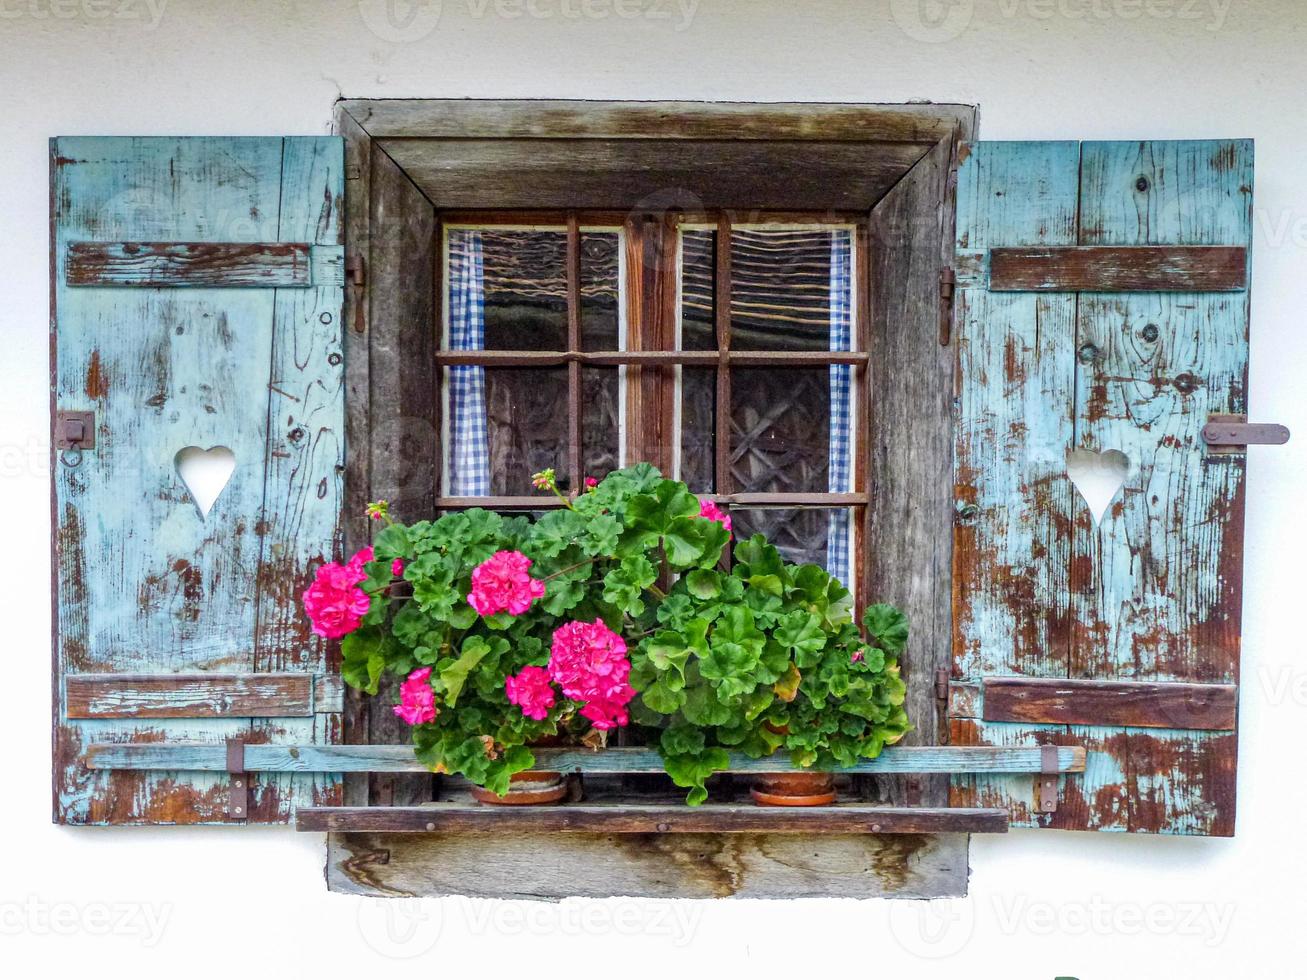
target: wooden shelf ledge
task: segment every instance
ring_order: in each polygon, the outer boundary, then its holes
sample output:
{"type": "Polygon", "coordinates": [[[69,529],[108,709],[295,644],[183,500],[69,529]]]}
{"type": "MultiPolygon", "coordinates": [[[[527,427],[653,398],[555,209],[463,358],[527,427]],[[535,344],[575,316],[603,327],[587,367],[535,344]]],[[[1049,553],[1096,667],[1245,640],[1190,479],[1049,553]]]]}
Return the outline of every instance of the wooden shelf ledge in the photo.
{"type": "Polygon", "coordinates": [[[954,808],[900,807],[854,804],[799,808],[754,806],[750,804],[706,804],[696,808],[681,804],[631,804],[532,806],[499,806],[457,802],[415,806],[311,807],[297,810],[296,830],[304,832],[453,833],[507,832],[551,832],[633,834],[724,833],[869,834],[1006,833],[1008,828],[1009,812],[995,808],[954,808]]]}

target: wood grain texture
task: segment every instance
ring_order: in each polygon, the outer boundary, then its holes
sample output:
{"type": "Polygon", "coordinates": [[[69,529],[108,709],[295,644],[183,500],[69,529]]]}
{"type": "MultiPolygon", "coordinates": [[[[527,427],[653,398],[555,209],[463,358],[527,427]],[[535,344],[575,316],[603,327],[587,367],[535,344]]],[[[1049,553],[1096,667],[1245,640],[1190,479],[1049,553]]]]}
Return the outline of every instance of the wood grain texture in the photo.
{"type": "Polygon", "coordinates": [[[983,720],[990,721],[1231,731],[1235,730],[1238,692],[1236,685],[1127,682],[1012,678],[984,678],[983,683],[983,720]]]}
{"type": "MultiPolygon", "coordinates": [[[[57,406],[96,411],[98,446],[73,468],[52,459],[55,569],[55,820],[70,823],[164,823],[225,822],[225,778],[193,773],[95,773],[86,768],[82,748],[91,741],[221,740],[234,737],[310,742],[331,725],[324,715],[251,725],[248,718],[69,720],[58,679],[73,674],[257,673],[272,665],[322,667],[295,634],[261,635],[258,622],[292,615],[278,607],[288,593],[261,595],[261,576],[296,564],[300,551],[275,556],[264,548],[295,534],[296,548],[331,548],[335,474],[312,483],[309,494],[328,503],[301,509],[302,518],[289,533],[271,500],[295,499],[290,470],[269,471],[269,396],[284,349],[300,350],[303,388],[330,383],[333,367],[296,342],[307,331],[287,313],[310,299],[339,312],[339,284],[287,289],[122,289],[66,286],[68,247],[72,241],[317,242],[339,249],[340,234],[305,235],[305,221],[283,236],[282,221],[288,214],[329,215],[339,200],[340,166],[300,167],[296,159],[329,160],[340,144],[333,138],[85,138],[52,140],[53,392],[57,406]],[[236,469],[207,516],[201,516],[173,467],[174,454],[185,446],[227,446],[236,456],[236,469]]],[[[324,804],[336,800],[327,778],[321,792],[275,782],[253,787],[252,821],[286,820],[292,796],[324,804]]],[[[315,419],[319,441],[341,431],[328,404],[315,419]]]]}
{"type": "MultiPolygon", "coordinates": [[[[954,359],[952,350],[939,344],[940,276],[953,242],[953,204],[949,178],[956,145],[951,138],[941,141],[871,211],[869,224],[870,286],[868,417],[870,493],[866,547],[870,553],[866,602],[892,602],[906,613],[910,626],[909,645],[901,660],[907,691],[906,709],[913,726],[901,745],[938,745],[946,740],[946,720],[934,687],[935,670],[949,668],[952,630],[951,588],[954,359]]],[[[876,797],[904,804],[946,804],[948,777],[877,780],[876,797]]]]}
{"type": "MultiPolygon", "coordinates": [[[[409,522],[435,517],[435,499],[439,484],[440,450],[438,395],[440,381],[433,357],[436,347],[436,308],[437,218],[432,204],[388,155],[376,149],[371,158],[369,233],[366,289],[368,300],[369,499],[388,501],[394,519],[409,522]]],[[[398,701],[398,680],[388,677],[369,707],[367,731],[350,733],[353,739],[373,743],[410,743],[410,730],[388,708],[398,701]]],[[[407,776],[373,775],[369,802],[382,805],[420,803],[432,799],[431,775],[407,776]]]]}
{"type": "Polygon", "coordinates": [[[73,241],[69,243],[65,271],[67,284],[71,286],[205,287],[306,287],[311,284],[310,247],[308,243],[118,242],[73,241]]]}
{"type": "Polygon", "coordinates": [[[989,290],[996,291],[1129,292],[1142,291],[1193,292],[1243,290],[1247,284],[1247,249],[1241,246],[1140,246],[1069,246],[1049,248],[994,248],[989,251],[989,290]]]}
{"type": "Polygon", "coordinates": [[[497,833],[484,835],[438,834],[328,834],[326,883],[331,891],[370,896],[421,896],[462,895],[554,901],[569,897],[727,898],[872,897],[930,898],[965,895],[968,876],[968,837],[960,834],[918,835],[829,835],[813,841],[800,835],[740,834],[660,834],[638,835],[497,833]]]}
{"type": "Polygon", "coordinates": [[[127,718],[307,717],[313,714],[313,676],[305,673],[283,674],[137,674],[72,674],[65,679],[65,712],[68,719],[127,718]]]}
{"type": "MultiPolygon", "coordinates": [[[[361,772],[417,773],[427,771],[408,745],[304,745],[266,744],[245,747],[246,771],[361,772]]],[[[1040,749],[1020,746],[905,746],[890,748],[874,759],[865,759],[841,771],[851,773],[939,773],[962,772],[1031,773],[1041,771],[1040,749]]],[[[97,769],[226,771],[225,746],[217,744],[137,744],[95,743],[88,747],[89,764],[97,769]]],[[[569,772],[664,773],[664,765],[656,750],[614,747],[601,752],[569,748],[533,750],[537,767],[569,772]]],[[[739,754],[730,756],[730,771],[756,773],[791,771],[788,758],[753,759],[739,754]]],[[[1058,771],[1071,772],[1084,770],[1085,752],[1069,746],[1058,753],[1058,771]]]]}
{"type": "Polygon", "coordinates": [[[317,807],[300,809],[296,819],[296,830],[312,832],[441,833],[596,833],[609,834],[762,833],[818,835],[859,833],[882,834],[1006,833],[1009,817],[1005,809],[952,809],[945,807],[903,807],[850,804],[816,807],[768,807],[745,804],[706,804],[701,806],[626,804],[501,807],[470,803],[436,803],[417,807],[317,807]]]}
{"type": "Polygon", "coordinates": [[[1068,635],[1069,516],[1074,492],[1065,473],[1065,451],[1072,441],[1075,295],[988,292],[982,279],[965,274],[965,259],[1003,245],[1067,245],[1076,242],[1078,144],[1070,142],[1031,143],[977,143],[959,169],[956,245],[960,263],[956,318],[958,377],[955,465],[954,618],[954,676],[964,678],[990,675],[1065,676],[1068,635]]]}
{"type": "MultiPolygon", "coordinates": [[[[1007,608],[1046,612],[1043,632],[1018,629],[1040,618],[1007,618],[977,592],[959,586],[959,619],[969,625],[954,674],[971,686],[984,685],[986,719],[990,718],[988,675],[1159,685],[1149,703],[1131,687],[1112,704],[1097,695],[1039,709],[1038,719],[1072,724],[1042,724],[1024,707],[1001,710],[1023,720],[1001,721],[955,716],[951,731],[957,744],[1082,743],[1088,750],[1085,776],[1066,781],[1058,814],[1035,814],[1022,783],[963,776],[953,781],[953,805],[1001,805],[1007,800],[1018,823],[1065,828],[1223,836],[1234,833],[1235,739],[1233,732],[1238,666],[1244,490],[1242,457],[1213,456],[1200,437],[1209,415],[1246,413],[1248,292],[982,293],[975,241],[959,232],[959,259],[974,295],[991,312],[996,304],[1049,299],[1060,305],[1057,339],[1031,370],[1008,372],[1002,389],[992,383],[998,361],[964,366],[963,390],[987,391],[981,441],[998,442],[1002,429],[994,407],[1026,400],[1025,419],[1010,418],[1027,442],[1032,429],[1054,434],[996,473],[1026,482],[1043,473],[1049,490],[1025,499],[1017,515],[974,512],[977,531],[959,530],[959,549],[968,534],[1012,534],[1013,516],[1049,531],[1028,554],[1025,573],[1049,584],[1030,608],[1016,589],[1007,608]],[[1098,524],[1066,479],[1064,452],[1118,450],[1130,461],[1124,484],[1098,524]],[[1203,684],[1204,700],[1178,704],[1171,684],[1203,684]]],[[[1050,151],[1040,144],[980,144],[969,162],[976,201],[1031,200],[1053,185],[1076,187],[1074,245],[1112,248],[1248,246],[1251,238],[1252,146],[1247,140],[1084,144],[1066,153],[1055,174],[1040,166],[1050,151]],[[1016,163],[1005,175],[993,166],[995,153],[1016,163]]],[[[1012,213],[984,240],[990,247],[1029,246],[1050,227],[1045,217],[1012,213]]],[[[1011,324],[988,313],[971,319],[973,332],[1008,338],[1011,324]]],[[[1040,316],[1034,336],[1047,338],[1051,319],[1040,316]]],[[[958,698],[959,707],[978,708],[974,698],[958,698]]],[[[960,468],[961,493],[970,484],[960,468]]]]}
{"type": "MultiPolygon", "coordinates": [[[[366,504],[370,501],[371,443],[371,413],[369,356],[370,316],[366,275],[370,259],[371,182],[373,142],[338,101],[334,114],[334,130],[343,139],[345,160],[344,220],[345,238],[351,259],[360,263],[360,276],[350,278],[345,285],[345,328],[342,332],[345,375],[345,436],[348,449],[345,462],[343,530],[345,554],[353,554],[370,543],[371,522],[366,515],[366,504]]],[[[351,687],[344,694],[343,741],[368,741],[368,718],[371,698],[351,687]]],[[[369,801],[369,778],[365,773],[345,777],[344,802],[348,805],[366,805],[369,801]]]]}
{"type": "Polygon", "coordinates": [[[433,200],[448,208],[628,209],[649,201],[648,207],[664,210],[668,201],[676,201],[682,209],[731,208],[752,209],[765,200],[769,208],[818,211],[870,209],[934,144],[928,143],[803,141],[770,143],[732,140],[564,139],[381,139],[377,145],[433,200]]]}
{"type": "Polygon", "coordinates": [[[394,99],[390,100],[344,100],[338,106],[375,138],[484,139],[540,139],[783,140],[936,142],[951,136],[960,123],[970,124],[975,112],[973,106],[928,103],[871,105],[790,103],[627,102],[547,100],[394,99]]]}

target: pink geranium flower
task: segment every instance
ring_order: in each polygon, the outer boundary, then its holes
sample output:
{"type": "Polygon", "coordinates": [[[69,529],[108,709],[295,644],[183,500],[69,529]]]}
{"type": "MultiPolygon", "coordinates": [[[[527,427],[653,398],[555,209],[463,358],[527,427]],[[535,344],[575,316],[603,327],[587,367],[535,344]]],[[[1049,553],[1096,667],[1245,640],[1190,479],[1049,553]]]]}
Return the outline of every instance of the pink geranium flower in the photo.
{"type": "Polygon", "coordinates": [[[361,562],[356,563],[357,556],[345,565],[333,562],[324,564],[318,570],[314,581],[303,594],[302,599],[305,610],[310,619],[313,631],[321,637],[336,639],[357,629],[370,604],[369,598],[357,584],[366,577],[361,568],[361,562]]]}
{"type": "Polygon", "coordinates": [[[402,577],[405,566],[403,559],[397,558],[393,560],[391,567],[391,572],[393,577],[402,577]]]}
{"type": "Polygon", "coordinates": [[[430,722],[436,718],[437,712],[434,703],[434,692],[429,681],[432,668],[428,666],[412,671],[400,689],[401,704],[393,706],[394,713],[408,724],[415,725],[430,722]]]}
{"type": "Polygon", "coordinates": [[[510,703],[521,706],[524,716],[537,720],[544,720],[547,716],[549,709],[555,705],[555,693],[550,683],[548,671],[538,666],[526,666],[515,676],[507,676],[505,683],[506,694],[510,703]]]}
{"type": "Polygon", "coordinates": [[[499,551],[478,566],[472,573],[472,590],[467,599],[480,616],[489,616],[505,610],[515,616],[527,612],[534,600],[544,595],[546,586],[543,581],[531,578],[528,572],[533,562],[519,551],[499,551]]]}
{"type": "Polygon", "coordinates": [[[548,676],[559,685],[566,697],[582,703],[580,714],[602,730],[627,724],[628,718],[625,707],[634,696],[634,690],[628,682],[631,668],[623,638],[609,629],[599,618],[592,623],[572,621],[557,629],[553,636],[548,676]]]}
{"type": "Polygon", "coordinates": [[[732,521],[730,516],[719,508],[716,503],[710,500],[700,500],[700,517],[721,523],[729,532],[732,528],[732,521]]]}

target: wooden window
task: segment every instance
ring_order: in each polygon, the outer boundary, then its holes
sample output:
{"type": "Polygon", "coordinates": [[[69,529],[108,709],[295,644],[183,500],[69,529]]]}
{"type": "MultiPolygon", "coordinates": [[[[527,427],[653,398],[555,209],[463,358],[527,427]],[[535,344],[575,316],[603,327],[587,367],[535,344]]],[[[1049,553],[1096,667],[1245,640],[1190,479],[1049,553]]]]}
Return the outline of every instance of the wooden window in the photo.
{"type": "Polygon", "coordinates": [[[558,470],[560,488],[576,491],[584,478],[647,459],[731,513],[740,538],[764,532],[791,561],[821,563],[858,594],[865,587],[867,318],[866,220],[857,216],[752,213],[738,224],[731,213],[628,218],[618,226],[607,213],[451,214],[442,215],[441,352],[442,485],[437,507],[544,510],[560,503],[531,489],[530,474],[548,467],[558,470]]]}

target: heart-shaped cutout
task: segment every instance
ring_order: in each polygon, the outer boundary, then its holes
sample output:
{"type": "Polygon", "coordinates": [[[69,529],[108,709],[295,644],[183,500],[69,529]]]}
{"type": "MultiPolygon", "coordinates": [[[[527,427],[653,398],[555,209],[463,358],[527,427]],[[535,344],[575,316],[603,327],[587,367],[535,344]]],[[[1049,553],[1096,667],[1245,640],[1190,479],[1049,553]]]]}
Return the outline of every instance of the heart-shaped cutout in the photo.
{"type": "Polygon", "coordinates": [[[1121,489],[1130,472],[1129,458],[1119,450],[1111,449],[1100,452],[1082,449],[1067,450],[1066,457],[1068,477],[1088,506],[1095,525],[1099,524],[1112,501],[1121,489]]]}
{"type": "Polygon", "coordinates": [[[236,466],[235,454],[226,446],[214,446],[206,450],[196,446],[188,446],[177,452],[174,460],[177,473],[204,519],[228,483],[236,466]]]}

